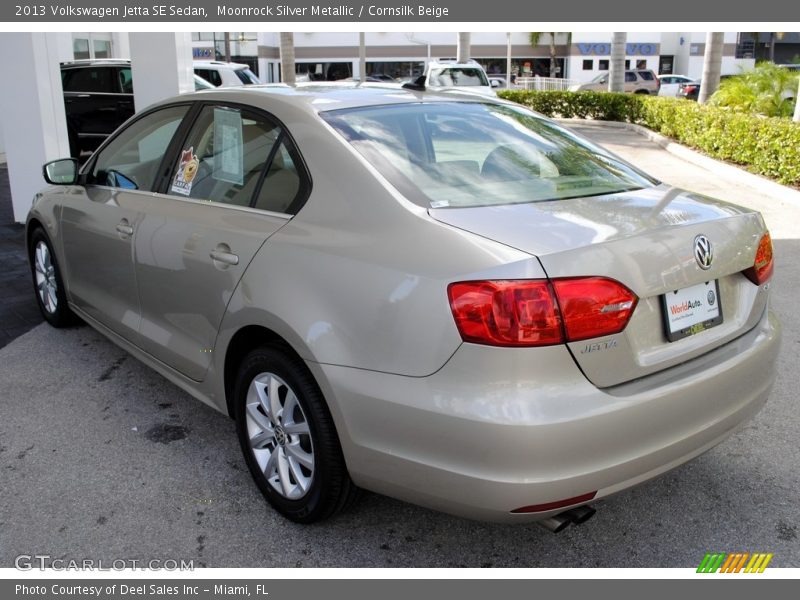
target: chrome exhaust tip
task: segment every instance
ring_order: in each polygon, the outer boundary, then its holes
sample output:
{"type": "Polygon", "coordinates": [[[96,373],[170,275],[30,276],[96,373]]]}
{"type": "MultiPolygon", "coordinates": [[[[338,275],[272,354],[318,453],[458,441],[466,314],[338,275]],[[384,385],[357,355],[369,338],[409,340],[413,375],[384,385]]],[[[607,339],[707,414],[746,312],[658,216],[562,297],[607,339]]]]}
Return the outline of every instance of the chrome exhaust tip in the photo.
{"type": "Polygon", "coordinates": [[[536,523],[554,533],[558,533],[570,525],[573,522],[562,514],[560,514],[538,521],[536,523]]]}
{"type": "Polygon", "coordinates": [[[566,511],[556,516],[567,518],[572,524],[579,525],[584,523],[593,517],[597,511],[592,506],[584,505],[566,511]]]}

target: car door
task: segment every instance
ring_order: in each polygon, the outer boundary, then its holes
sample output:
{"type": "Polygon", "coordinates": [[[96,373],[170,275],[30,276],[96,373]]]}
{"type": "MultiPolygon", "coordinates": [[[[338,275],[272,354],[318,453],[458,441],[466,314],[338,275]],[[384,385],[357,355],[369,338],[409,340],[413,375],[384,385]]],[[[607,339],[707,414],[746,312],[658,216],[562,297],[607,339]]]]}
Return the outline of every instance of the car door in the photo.
{"type": "Polygon", "coordinates": [[[65,274],[70,301],[85,314],[133,343],[138,343],[140,314],[133,259],[133,243],[137,228],[142,218],[141,201],[150,196],[159,177],[166,151],[189,108],[188,103],[159,109],[146,114],[129,125],[102,147],[82,173],[84,185],[74,187],[72,194],[65,194],[60,222],[65,274]]]}
{"type": "Polygon", "coordinates": [[[266,239],[289,221],[298,204],[308,193],[310,181],[287,133],[269,115],[239,107],[208,103],[202,105],[171,166],[169,177],[160,193],[145,199],[142,205],[143,219],[137,232],[135,254],[137,280],[142,312],[140,335],[144,349],[154,357],[194,380],[202,380],[210,363],[218,330],[229,301],[247,266],[266,239]]]}
{"type": "Polygon", "coordinates": [[[631,71],[626,71],[624,74],[624,92],[635,92],[639,87],[638,85],[639,81],[635,73],[631,71]]]}

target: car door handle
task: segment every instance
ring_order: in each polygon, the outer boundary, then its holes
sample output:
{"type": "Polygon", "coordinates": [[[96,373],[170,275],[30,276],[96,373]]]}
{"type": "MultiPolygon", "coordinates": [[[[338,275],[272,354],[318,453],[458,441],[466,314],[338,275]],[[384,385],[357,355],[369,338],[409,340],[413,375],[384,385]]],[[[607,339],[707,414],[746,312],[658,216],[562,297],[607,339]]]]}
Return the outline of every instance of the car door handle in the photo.
{"type": "Polygon", "coordinates": [[[120,235],[122,237],[127,237],[133,235],[133,228],[126,219],[121,220],[116,226],[116,230],[120,235]]]}
{"type": "Polygon", "coordinates": [[[239,256],[229,251],[220,249],[216,249],[210,252],[210,256],[214,261],[228,265],[234,266],[239,264],[239,256]]]}

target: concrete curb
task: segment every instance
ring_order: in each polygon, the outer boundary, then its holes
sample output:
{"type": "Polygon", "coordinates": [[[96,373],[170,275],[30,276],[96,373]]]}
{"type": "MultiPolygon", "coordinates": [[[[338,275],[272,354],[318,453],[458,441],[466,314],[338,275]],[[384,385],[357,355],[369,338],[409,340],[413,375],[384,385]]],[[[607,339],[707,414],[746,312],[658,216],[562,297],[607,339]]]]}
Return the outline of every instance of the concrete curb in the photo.
{"type": "Polygon", "coordinates": [[[595,123],[614,128],[627,129],[645,137],[669,152],[691,163],[706,169],[735,183],[752,187],[772,196],[800,207],[800,191],[777,183],[764,177],[749,172],[743,169],[709,157],[674,141],[645,127],[633,123],[585,119],[556,119],[560,122],[567,124],[590,124],[595,123]]]}

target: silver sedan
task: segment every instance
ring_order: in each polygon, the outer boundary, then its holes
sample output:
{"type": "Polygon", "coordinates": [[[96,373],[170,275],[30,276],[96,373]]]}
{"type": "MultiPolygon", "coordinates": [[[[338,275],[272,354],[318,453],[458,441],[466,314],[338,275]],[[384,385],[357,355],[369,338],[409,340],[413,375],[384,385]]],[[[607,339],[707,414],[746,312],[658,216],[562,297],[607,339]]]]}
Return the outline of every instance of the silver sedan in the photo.
{"type": "Polygon", "coordinates": [[[668,471],[718,444],[762,407],[772,386],[781,330],[768,304],[773,264],[771,240],[759,213],[667,186],[542,116],[498,99],[420,89],[350,85],[211,90],[167,100],[135,116],[107,140],[80,170],[72,160],[54,161],[43,168],[49,186],[35,197],[26,225],[36,296],[45,319],[58,328],[83,320],[177,385],[235,420],[245,461],[263,495],[283,515],[302,524],[328,518],[353,502],[360,487],[469,518],[516,522],[539,520],[556,530],[592,515],[586,505],[668,471]]]}

